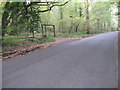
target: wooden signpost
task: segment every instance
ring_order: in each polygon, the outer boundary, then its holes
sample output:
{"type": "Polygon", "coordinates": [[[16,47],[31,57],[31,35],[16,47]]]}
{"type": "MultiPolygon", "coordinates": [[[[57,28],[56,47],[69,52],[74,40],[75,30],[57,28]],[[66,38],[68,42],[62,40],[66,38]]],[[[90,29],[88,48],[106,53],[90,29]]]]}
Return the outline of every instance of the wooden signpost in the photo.
{"type": "Polygon", "coordinates": [[[46,27],[48,26],[52,26],[53,27],[53,31],[54,37],[56,36],[55,33],[55,25],[51,24],[41,24],[42,30],[42,35],[45,35],[47,31],[46,27]]]}

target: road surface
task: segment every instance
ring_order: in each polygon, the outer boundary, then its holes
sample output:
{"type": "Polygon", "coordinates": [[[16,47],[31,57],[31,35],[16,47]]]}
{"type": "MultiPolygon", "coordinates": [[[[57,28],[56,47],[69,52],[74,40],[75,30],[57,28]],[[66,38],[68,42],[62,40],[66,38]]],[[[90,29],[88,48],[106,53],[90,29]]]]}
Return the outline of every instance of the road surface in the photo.
{"type": "Polygon", "coordinates": [[[98,35],[91,37],[85,38],[81,40],[78,40],[67,43],[62,44],[51,47],[42,51],[38,51],[24,56],[3,61],[3,88],[117,88],[118,86],[118,50],[117,41],[118,35],[117,37],[118,32],[109,32],[111,33],[107,33],[98,35]]]}

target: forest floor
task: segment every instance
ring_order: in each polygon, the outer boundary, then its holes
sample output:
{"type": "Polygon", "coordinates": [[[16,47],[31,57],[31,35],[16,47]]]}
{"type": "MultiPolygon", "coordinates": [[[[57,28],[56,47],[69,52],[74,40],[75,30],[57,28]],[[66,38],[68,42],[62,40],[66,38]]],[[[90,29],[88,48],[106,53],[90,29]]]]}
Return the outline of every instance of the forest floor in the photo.
{"type": "Polygon", "coordinates": [[[37,37],[33,38],[20,36],[7,36],[3,38],[3,51],[2,56],[3,54],[3,60],[14,57],[23,55],[34,52],[34,51],[44,49],[52,46],[53,45],[59,44],[61,43],[68,42],[74,40],[81,39],[87,37],[93,36],[94,34],[92,35],[85,35],[78,37],[66,37],[68,38],[62,37],[58,37],[46,38],[48,37],[43,38],[37,37]]]}

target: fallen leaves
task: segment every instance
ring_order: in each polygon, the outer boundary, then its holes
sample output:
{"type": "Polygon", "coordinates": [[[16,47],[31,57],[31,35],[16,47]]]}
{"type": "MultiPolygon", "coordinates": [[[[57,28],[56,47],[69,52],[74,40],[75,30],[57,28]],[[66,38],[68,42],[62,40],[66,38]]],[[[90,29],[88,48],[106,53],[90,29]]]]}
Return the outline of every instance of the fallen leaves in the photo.
{"type": "Polygon", "coordinates": [[[6,52],[2,54],[3,58],[3,60],[5,60],[9,58],[13,58],[12,57],[24,55],[35,51],[38,50],[44,49],[52,46],[53,45],[60,44],[61,43],[68,42],[74,40],[80,39],[92,36],[94,35],[89,35],[87,36],[80,37],[70,38],[56,38],[58,37],[52,39],[54,39],[57,41],[53,42],[48,42],[41,44],[36,44],[38,45],[34,44],[28,45],[27,44],[23,46],[24,45],[20,44],[20,47],[15,50],[8,52],[6,52]]]}

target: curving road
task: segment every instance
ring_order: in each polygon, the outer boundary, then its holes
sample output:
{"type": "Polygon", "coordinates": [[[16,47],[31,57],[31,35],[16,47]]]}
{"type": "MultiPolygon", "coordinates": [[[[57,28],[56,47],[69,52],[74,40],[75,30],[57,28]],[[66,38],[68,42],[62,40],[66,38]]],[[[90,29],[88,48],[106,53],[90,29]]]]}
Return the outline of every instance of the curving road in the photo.
{"type": "Polygon", "coordinates": [[[10,60],[3,61],[3,88],[117,88],[118,86],[118,52],[117,43],[118,33],[116,32],[109,32],[111,33],[107,33],[98,35],[80,40],[72,41],[71,42],[58,45],[56,45],[47,49],[42,51],[38,51],[28,55],[17,58],[14,58],[10,60]]]}

